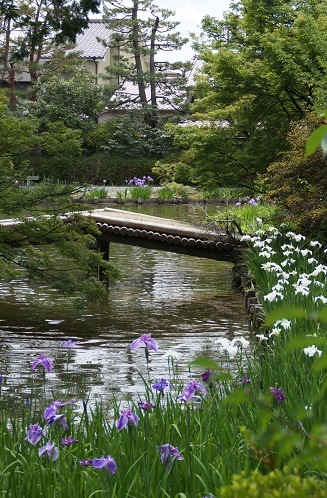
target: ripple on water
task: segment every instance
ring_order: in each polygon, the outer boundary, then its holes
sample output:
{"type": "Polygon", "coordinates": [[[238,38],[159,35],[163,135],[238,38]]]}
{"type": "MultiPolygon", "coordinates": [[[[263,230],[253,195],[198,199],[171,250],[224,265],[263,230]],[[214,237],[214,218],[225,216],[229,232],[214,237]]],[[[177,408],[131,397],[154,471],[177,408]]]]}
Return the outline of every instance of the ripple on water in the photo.
{"type": "MultiPolygon", "coordinates": [[[[198,355],[206,355],[225,363],[215,343],[218,337],[249,334],[248,318],[245,312],[242,297],[231,291],[231,264],[159,251],[152,251],[131,246],[111,244],[110,251],[111,261],[121,269],[122,281],[110,283],[110,295],[107,301],[83,311],[75,310],[71,302],[46,286],[32,285],[20,270],[19,276],[10,282],[0,282],[0,371],[4,376],[3,384],[5,396],[27,396],[31,391],[31,364],[42,352],[55,360],[53,372],[46,374],[54,393],[60,393],[67,381],[66,372],[68,349],[60,346],[61,342],[71,337],[80,341],[76,348],[70,349],[69,382],[76,399],[111,400],[113,395],[123,397],[134,396],[144,388],[139,374],[147,375],[144,352],[142,348],[130,353],[130,342],[143,333],[151,333],[161,346],[157,355],[151,353],[150,366],[151,380],[169,376],[166,352],[173,351],[180,355],[179,363],[182,378],[188,378],[188,362],[198,355]]],[[[34,389],[42,389],[42,372],[40,366],[33,375],[34,389]]]]}

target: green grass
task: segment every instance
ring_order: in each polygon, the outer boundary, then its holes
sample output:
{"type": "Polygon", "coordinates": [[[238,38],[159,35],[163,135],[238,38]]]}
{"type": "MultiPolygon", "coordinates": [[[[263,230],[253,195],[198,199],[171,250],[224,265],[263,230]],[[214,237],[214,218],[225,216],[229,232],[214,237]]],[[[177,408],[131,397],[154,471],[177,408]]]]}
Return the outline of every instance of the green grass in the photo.
{"type": "Polygon", "coordinates": [[[137,186],[133,186],[129,188],[129,195],[131,199],[140,199],[145,200],[150,198],[152,194],[153,190],[152,186],[147,185],[142,187],[137,186]]]}
{"type": "Polygon", "coordinates": [[[107,197],[107,192],[104,186],[101,188],[93,189],[85,194],[85,199],[89,199],[91,200],[95,198],[104,199],[107,197]]]}
{"type": "Polygon", "coordinates": [[[174,190],[168,187],[163,187],[159,189],[157,193],[159,198],[163,200],[163,201],[172,200],[174,197],[174,190]]]}
{"type": "Polygon", "coordinates": [[[213,215],[208,218],[208,222],[212,224],[218,224],[221,219],[235,220],[241,228],[243,233],[254,233],[256,230],[269,227],[275,214],[275,207],[272,205],[261,201],[258,205],[245,204],[241,205],[229,205],[218,210],[217,214],[213,215]]]}

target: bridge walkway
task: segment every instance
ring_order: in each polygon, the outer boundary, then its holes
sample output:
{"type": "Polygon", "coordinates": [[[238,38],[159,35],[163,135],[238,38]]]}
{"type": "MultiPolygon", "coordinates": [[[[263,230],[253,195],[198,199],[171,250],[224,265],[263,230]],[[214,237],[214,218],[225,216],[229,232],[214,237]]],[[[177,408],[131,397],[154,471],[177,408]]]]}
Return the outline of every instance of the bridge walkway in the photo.
{"type": "Polygon", "coordinates": [[[185,222],[113,208],[105,208],[82,213],[86,216],[94,220],[100,230],[99,243],[102,251],[109,256],[109,243],[114,242],[173,252],[186,254],[219,260],[230,261],[234,260],[236,249],[241,246],[240,237],[231,235],[225,231],[217,231],[207,230],[203,227],[193,225],[185,222]]]}

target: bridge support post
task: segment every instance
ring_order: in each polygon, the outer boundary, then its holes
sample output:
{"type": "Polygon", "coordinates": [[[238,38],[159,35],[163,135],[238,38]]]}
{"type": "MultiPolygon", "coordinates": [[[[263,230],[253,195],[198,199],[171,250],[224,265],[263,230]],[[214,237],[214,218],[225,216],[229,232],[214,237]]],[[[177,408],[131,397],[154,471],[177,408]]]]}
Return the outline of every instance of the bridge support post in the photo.
{"type": "MultiPolygon", "coordinates": [[[[103,255],[103,259],[109,262],[109,249],[110,243],[108,242],[99,241],[98,244],[98,251],[102,253],[103,255]]],[[[109,290],[109,277],[104,275],[104,272],[100,270],[99,273],[99,280],[101,281],[105,281],[106,285],[106,289],[109,290]]]]}

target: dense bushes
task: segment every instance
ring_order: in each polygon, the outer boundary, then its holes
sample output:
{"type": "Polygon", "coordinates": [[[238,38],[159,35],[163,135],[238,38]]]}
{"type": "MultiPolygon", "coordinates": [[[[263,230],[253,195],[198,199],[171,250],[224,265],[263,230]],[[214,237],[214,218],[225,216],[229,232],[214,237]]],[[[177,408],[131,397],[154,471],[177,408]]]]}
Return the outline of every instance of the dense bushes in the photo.
{"type": "Polygon", "coordinates": [[[152,168],[155,160],[142,158],[129,159],[124,157],[110,156],[106,151],[88,156],[83,156],[72,158],[66,161],[59,160],[56,158],[43,158],[42,162],[38,167],[38,172],[42,177],[69,182],[84,182],[98,184],[102,184],[105,179],[107,184],[120,185],[124,184],[126,179],[136,177],[152,176],[152,168]]]}
{"type": "Polygon", "coordinates": [[[280,210],[280,221],[292,223],[296,229],[307,235],[323,239],[327,239],[327,159],[323,157],[320,149],[313,155],[305,158],[305,146],[306,140],[310,134],[320,123],[319,119],[309,116],[306,120],[295,124],[289,134],[288,138],[291,149],[283,154],[281,161],[275,163],[270,166],[262,179],[269,199],[273,201],[280,210]]]}
{"type": "Polygon", "coordinates": [[[223,487],[220,494],[221,498],[233,498],[238,497],[255,498],[259,498],[263,496],[267,498],[305,498],[309,496],[312,498],[322,498],[326,496],[327,488],[326,482],[317,480],[313,477],[303,478],[298,475],[290,474],[288,470],[285,471],[275,470],[266,475],[261,474],[257,469],[248,476],[244,473],[234,476],[231,486],[223,487]]]}

